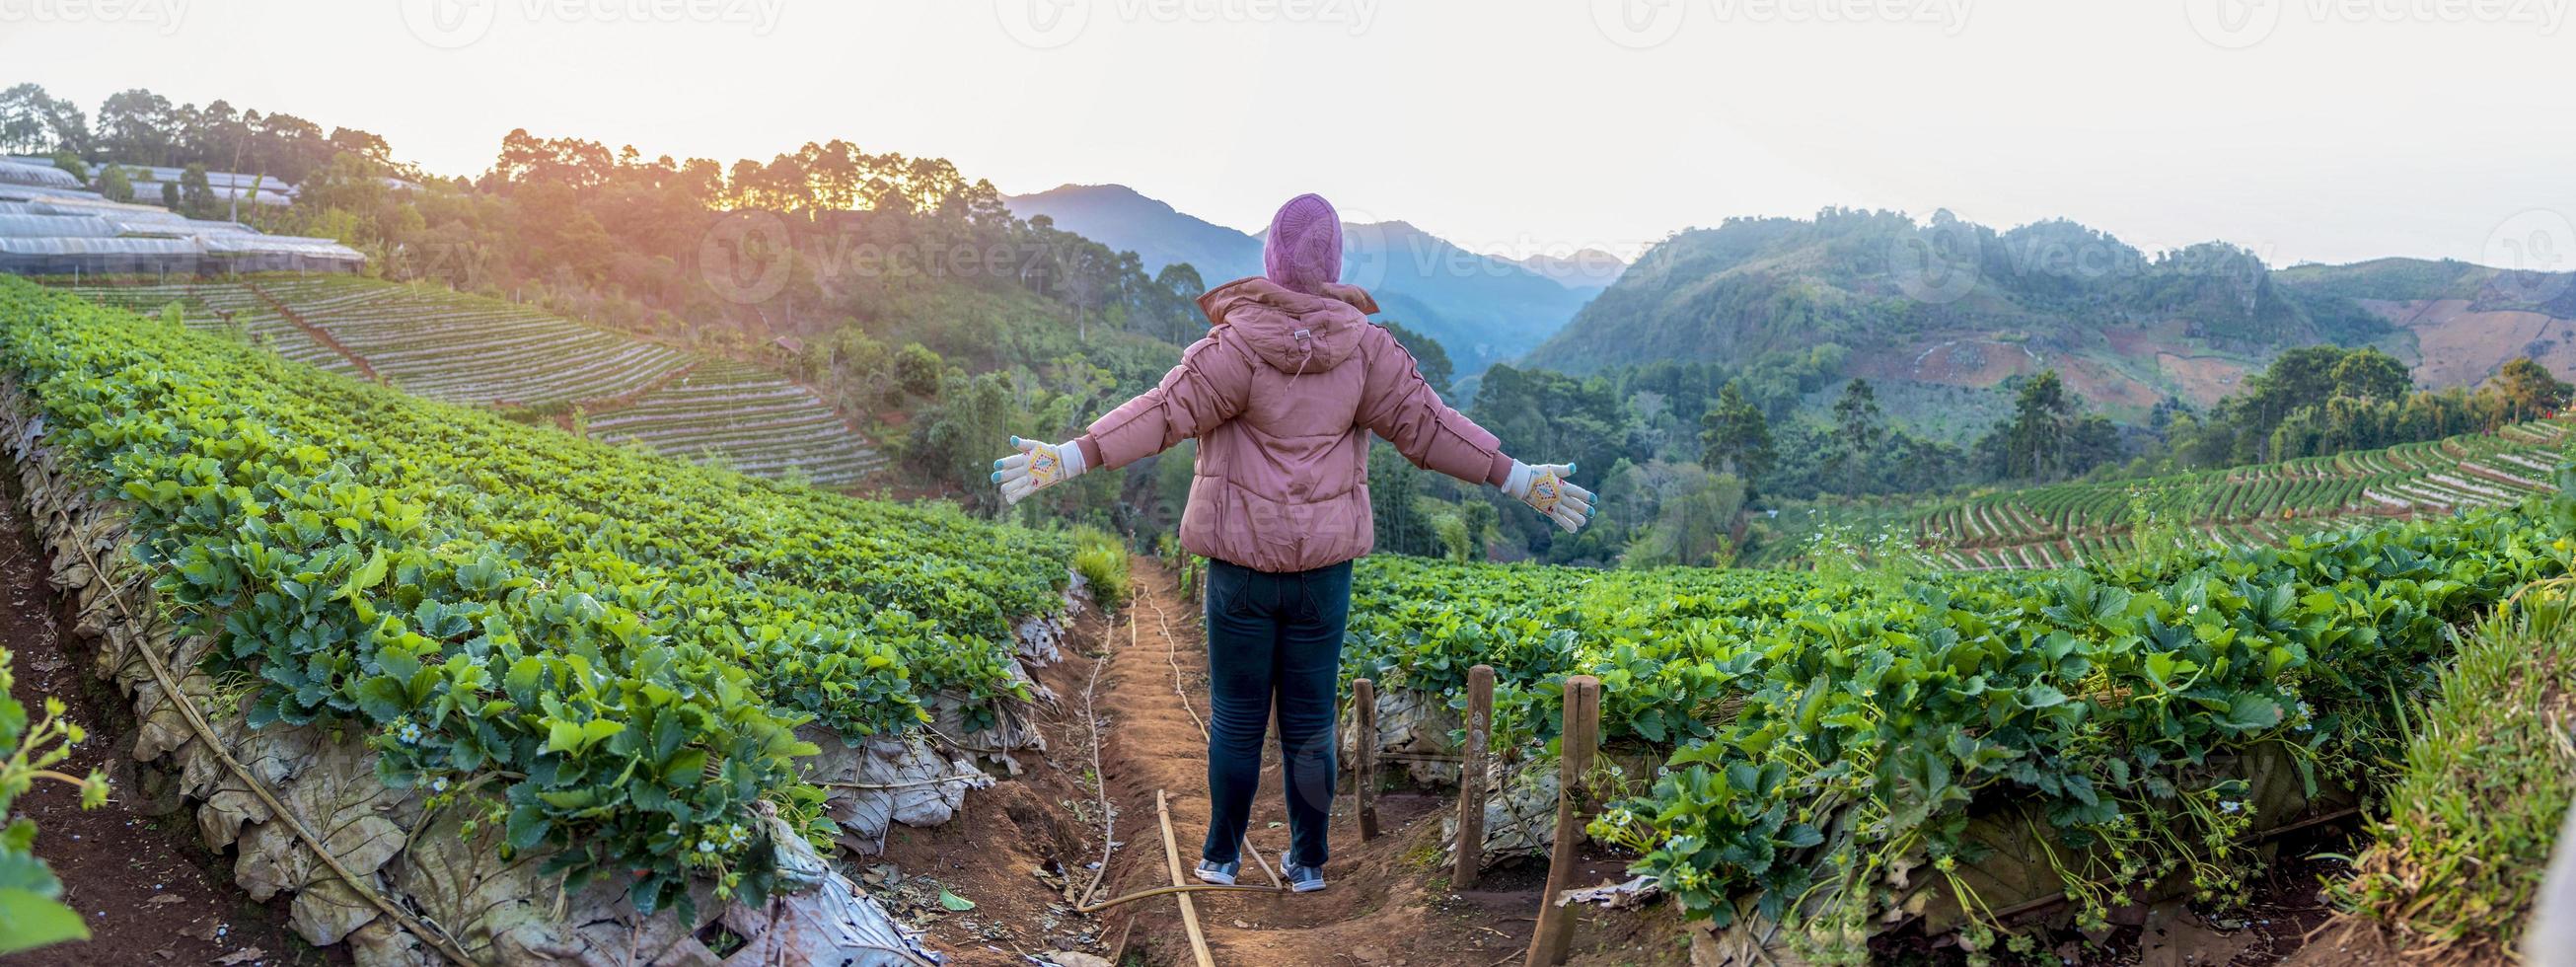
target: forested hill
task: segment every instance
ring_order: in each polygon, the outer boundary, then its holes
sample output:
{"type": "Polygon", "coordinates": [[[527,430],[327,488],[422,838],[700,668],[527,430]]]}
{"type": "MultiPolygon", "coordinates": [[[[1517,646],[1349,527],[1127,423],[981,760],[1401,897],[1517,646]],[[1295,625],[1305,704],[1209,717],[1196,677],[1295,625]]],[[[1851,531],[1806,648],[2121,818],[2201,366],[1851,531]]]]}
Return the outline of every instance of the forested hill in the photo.
{"type": "MultiPolygon", "coordinates": [[[[2216,241],[2152,255],[2106,234],[2063,219],[1999,230],[1939,214],[1921,224],[1900,213],[1829,209],[1812,219],[1733,219],[1715,228],[1683,231],[1651,250],[1528,359],[1547,367],[1582,373],[1670,359],[1755,367],[1767,358],[1826,362],[1836,375],[1862,376],[1889,388],[1982,387],[2052,368],[2061,373],[2076,396],[2117,418],[2139,419],[2168,396],[2205,406],[2234,391],[2245,376],[2285,348],[2320,343],[2378,346],[2414,366],[2418,381],[2432,388],[2475,384],[2535,342],[2557,341],[2557,354],[2576,354],[2576,342],[2558,336],[2576,306],[2565,276],[2501,273],[2461,263],[2395,259],[2344,267],[2273,270],[2249,250],[2216,241]]],[[[2534,353],[2558,370],[2575,361],[2534,353]]]]}
{"type": "MultiPolygon", "coordinates": [[[[1581,253],[1580,270],[1556,270],[1555,263],[1527,264],[1477,254],[1403,221],[1365,222],[1349,223],[1344,280],[1370,288],[1389,317],[1439,341],[1458,363],[1462,377],[1482,371],[1490,363],[1514,358],[1558,331],[1617,269],[1616,259],[1603,253],[1581,253]]],[[[1054,226],[1138,255],[1146,272],[1159,274],[1172,264],[1187,263],[1210,285],[1260,272],[1261,244],[1257,235],[1209,223],[1121,185],[1066,185],[1049,191],[1005,199],[1013,213],[1023,218],[1048,217],[1054,226]]]]}

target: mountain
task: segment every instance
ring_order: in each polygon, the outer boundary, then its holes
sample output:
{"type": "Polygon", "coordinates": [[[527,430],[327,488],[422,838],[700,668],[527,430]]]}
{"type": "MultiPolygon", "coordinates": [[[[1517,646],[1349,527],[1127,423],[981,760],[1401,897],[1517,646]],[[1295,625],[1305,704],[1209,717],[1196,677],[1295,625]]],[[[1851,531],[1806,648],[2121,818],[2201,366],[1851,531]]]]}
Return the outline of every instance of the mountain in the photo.
{"type": "MultiPolygon", "coordinates": [[[[1457,365],[1460,378],[1470,377],[1492,363],[1518,357],[1560,329],[1604,283],[1585,283],[1602,271],[1599,262],[1580,262],[1587,274],[1552,275],[1512,261],[1471,252],[1403,221],[1346,224],[1345,281],[1369,288],[1388,317],[1439,341],[1457,365]]],[[[1207,222],[1121,185],[1070,185],[1005,201],[1022,219],[1046,215],[1058,226],[1117,249],[1137,252],[1148,272],[1159,272],[1165,265],[1186,261],[1211,285],[1260,272],[1260,237],[1207,222]]]]}
{"type": "Polygon", "coordinates": [[[2538,347],[2562,373],[2576,363],[2576,340],[2565,336],[2576,301],[2565,276],[2499,272],[2461,263],[2395,259],[2355,266],[2272,270],[2246,249],[2215,241],[2150,255],[2105,233],[2059,219],[1999,231],[1940,213],[1922,224],[1900,213],[1829,209],[1812,219],[1748,218],[1679,233],[1647,252],[1528,360],[1577,374],[1667,360],[1718,364],[1738,369],[1799,368],[1811,383],[1863,376],[1903,401],[1955,398],[1959,387],[1989,387],[2013,377],[2054,367],[2085,402],[2120,419],[2137,420],[2168,396],[2206,406],[2285,348],[2316,343],[2378,346],[2409,362],[2423,384],[2440,387],[2481,381],[2507,359],[2538,347]]]}
{"type": "Polygon", "coordinates": [[[2300,265],[2274,274],[2286,290],[2342,300],[2391,324],[2419,382],[2435,386],[2470,385],[2496,374],[2505,362],[2526,354],[2558,374],[2576,371],[2576,274],[2497,270],[2459,261],[2389,258],[2343,266],[2300,265]]]}
{"type": "Polygon", "coordinates": [[[1628,269],[1628,263],[1612,253],[1586,247],[1563,257],[1541,253],[1515,260],[1515,264],[1573,289],[1589,289],[1597,292],[1615,282],[1628,269]]]}
{"type": "Polygon", "coordinates": [[[1005,198],[1005,203],[1022,219],[1049,216],[1059,228],[1077,233],[1116,250],[1137,252],[1149,274],[1173,263],[1189,263],[1209,285],[1261,273],[1261,241],[1255,236],[1197,218],[1122,185],[1067,185],[1039,193],[1005,198]]]}

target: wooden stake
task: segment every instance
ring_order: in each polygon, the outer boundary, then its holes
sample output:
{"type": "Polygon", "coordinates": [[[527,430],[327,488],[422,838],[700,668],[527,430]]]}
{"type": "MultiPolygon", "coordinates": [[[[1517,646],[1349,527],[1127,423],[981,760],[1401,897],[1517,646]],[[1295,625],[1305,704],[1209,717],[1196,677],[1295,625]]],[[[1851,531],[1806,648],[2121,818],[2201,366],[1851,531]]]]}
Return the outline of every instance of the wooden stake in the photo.
{"type": "MultiPolygon", "coordinates": [[[[1184,873],[1170,819],[1166,791],[1157,790],[1157,807],[1162,839],[1166,850],[1168,871],[1174,886],[1185,886],[1184,873]]],[[[1214,967],[1213,959],[1198,919],[1193,901],[1187,893],[1177,895],[1186,932],[1199,967],[1214,967]]]]}
{"type": "Polygon", "coordinates": [[[1364,842],[1380,835],[1375,807],[1376,757],[1378,742],[1376,699],[1373,682],[1365,678],[1353,680],[1355,723],[1355,757],[1353,782],[1357,799],[1360,833],[1364,842]]]}
{"type": "Polygon", "coordinates": [[[1600,683],[1592,675],[1568,677],[1564,686],[1563,723],[1560,745],[1560,797],[1556,813],[1551,863],[1526,964],[1530,967],[1549,967],[1564,963],[1569,953],[1573,926],[1573,911],[1558,904],[1561,894],[1574,885],[1582,826],[1582,780],[1590,766],[1598,741],[1600,683]]]}
{"type": "Polygon", "coordinates": [[[1465,723],[1464,760],[1462,767],[1452,883],[1452,889],[1463,890],[1471,888],[1478,882],[1481,870],[1481,843],[1484,830],[1485,789],[1496,671],[1491,666],[1479,663],[1471,668],[1468,677],[1468,706],[1465,723]]]}

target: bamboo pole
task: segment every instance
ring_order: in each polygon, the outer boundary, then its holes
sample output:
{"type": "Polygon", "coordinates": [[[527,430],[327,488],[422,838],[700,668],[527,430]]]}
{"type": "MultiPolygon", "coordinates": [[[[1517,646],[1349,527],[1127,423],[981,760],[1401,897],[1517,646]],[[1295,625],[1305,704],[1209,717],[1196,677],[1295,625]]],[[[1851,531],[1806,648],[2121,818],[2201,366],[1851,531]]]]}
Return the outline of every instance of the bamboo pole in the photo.
{"type": "Polygon", "coordinates": [[[1360,835],[1364,842],[1379,836],[1378,818],[1375,810],[1376,756],[1378,737],[1376,699],[1373,681],[1361,678],[1353,680],[1355,723],[1355,755],[1353,783],[1357,800],[1360,835]]]}
{"type": "Polygon", "coordinates": [[[1560,796],[1555,819],[1550,867],[1526,967],[1551,967],[1566,962],[1573,929],[1573,911],[1559,904],[1561,895],[1573,885],[1579,854],[1584,775],[1588,772],[1598,741],[1600,683],[1595,677],[1578,675],[1567,678],[1564,686],[1563,723],[1560,746],[1560,796]]]}
{"type": "MultiPolygon", "coordinates": [[[[1175,887],[1187,886],[1169,815],[1167,791],[1157,790],[1157,806],[1161,835],[1166,852],[1168,872],[1175,887]]],[[[1214,961],[1198,919],[1194,903],[1186,891],[1177,895],[1187,936],[1190,942],[1196,962],[1201,967],[1214,967],[1214,961]]]]}
{"type": "Polygon", "coordinates": [[[1461,890],[1472,888],[1480,877],[1486,794],[1484,788],[1487,775],[1495,673],[1491,666],[1479,663],[1470,669],[1468,679],[1468,708],[1465,722],[1464,759],[1460,780],[1460,793],[1451,888],[1461,890]]]}

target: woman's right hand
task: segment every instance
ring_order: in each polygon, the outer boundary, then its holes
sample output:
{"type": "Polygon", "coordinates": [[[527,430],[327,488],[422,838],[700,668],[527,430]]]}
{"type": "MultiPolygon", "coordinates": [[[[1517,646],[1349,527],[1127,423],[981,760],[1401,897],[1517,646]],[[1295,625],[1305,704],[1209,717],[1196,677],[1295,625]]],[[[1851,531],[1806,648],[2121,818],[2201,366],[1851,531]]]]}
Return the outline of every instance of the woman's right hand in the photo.
{"type": "Polygon", "coordinates": [[[1502,489],[1548,517],[1569,533],[1581,528],[1596,512],[1593,493],[1564,479],[1575,471],[1575,465],[1531,465],[1515,460],[1502,489]]]}
{"type": "Polygon", "coordinates": [[[1089,468],[1077,443],[1051,444],[1014,437],[1010,443],[1020,453],[995,461],[991,480],[999,485],[1006,504],[1014,504],[1037,491],[1080,475],[1089,468]]]}

